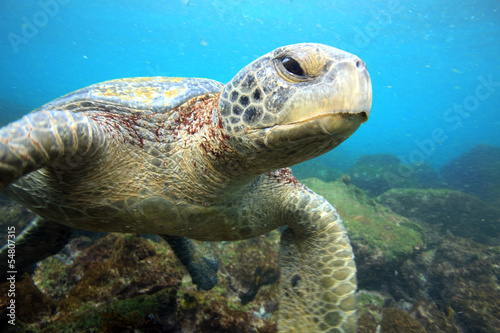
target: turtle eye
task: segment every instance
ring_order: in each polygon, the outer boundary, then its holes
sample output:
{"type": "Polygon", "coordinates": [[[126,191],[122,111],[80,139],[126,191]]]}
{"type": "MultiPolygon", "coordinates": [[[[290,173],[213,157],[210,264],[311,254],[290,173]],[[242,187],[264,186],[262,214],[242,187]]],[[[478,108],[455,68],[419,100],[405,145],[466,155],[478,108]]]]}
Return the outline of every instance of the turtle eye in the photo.
{"type": "Polygon", "coordinates": [[[287,71],[295,75],[300,76],[305,76],[304,70],[302,68],[298,62],[294,59],[288,57],[284,57],[281,61],[282,64],[287,71]]]}

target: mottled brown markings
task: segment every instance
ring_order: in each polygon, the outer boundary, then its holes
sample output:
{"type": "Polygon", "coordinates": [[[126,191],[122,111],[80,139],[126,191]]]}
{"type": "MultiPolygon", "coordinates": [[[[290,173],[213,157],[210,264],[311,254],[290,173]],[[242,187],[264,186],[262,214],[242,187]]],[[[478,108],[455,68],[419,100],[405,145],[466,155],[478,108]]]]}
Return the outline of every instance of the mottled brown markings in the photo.
{"type": "Polygon", "coordinates": [[[292,183],[295,185],[300,185],[300,184],[296,178],[294,177],[290,168],[283,168],[278,170],[272,171],[267,173],[268,176],[275,178],[278,183],[282,182],[287,183],[292,183]]]}
{"type": "Polygon", "coordinates": [[[155,133],[155,138],[158,143],[160,143],[161,142],[160,137],[160,132],[159,134],[160,129],[164,128],[166,126],[163,124],[159,124],[157,128],[156,126],[155,133]]]}
{"type": "Polygon", "coordinates": [[[104,125],[104,132],[111,134],[115,139],[117,134],[121,136],[124,142],[126,141],[121,132],[122,128],[128,131],[128,132],[132,138],[131,143],[133,146],[136,142],[137,139],[139,147],[144,148],[144,139],[135,128],[139,126],[138,121],[142,116],[137,114],[132,114],[128,116],[123,115],[115,113],[105,112],[93,112],[90,116],[93,120],[102,125],[104,125]],[[121,128],[119,124],[124,125],[121,128]],[[117,130],[118,132],[114,131],[113,128],[117,130]]]}
{"type": "Polygon", "coordinates": [[[168,130],[172,131],[175,139],[180,131],[184,130],[191,135],[197,133],[200,129],[209,124],[212,120],[212,115],[210,111],[214,108],[214,94],[207,94],[199,96],[192,99],[172,111],[179,113],[179,115],[173,122],[173,124],[168,126],[168,130]]]}
{"type": "Polygon", "coordinates": [[[231,149],[227,142],[230,136],[223,132],[224,125],[219,114],[217,125],[213,127],[213,110],[218,108],[219,98],[220,94],[208,94],[198,96],[190,100],[172,111],[177,112],[179,116],[167,128],[176,139],[183,130],[188,135],[194,135],[202,131],[203,138],[200,141],[199,145],[205,153],[209,153],[215,157],[220,159],[227,150],[231,149]]]}

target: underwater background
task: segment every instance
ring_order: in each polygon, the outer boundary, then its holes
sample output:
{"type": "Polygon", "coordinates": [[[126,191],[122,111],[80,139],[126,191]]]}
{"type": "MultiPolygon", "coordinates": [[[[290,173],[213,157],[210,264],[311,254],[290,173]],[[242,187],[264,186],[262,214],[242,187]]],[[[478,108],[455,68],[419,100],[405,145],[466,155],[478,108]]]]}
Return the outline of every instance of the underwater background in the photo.
{"type": "MultiPolygon", "coordinates": [[[[250,61],[282,45],[304,42],[324,43],[355,54],[366,62],[373,84],[373,107],[369,121],[340,146],[326,155],[292,168],[297,178],[329,200],[340,211],[353,243],[359,274],[360,332],[374,332],[382,326],[382,332],[500,332],[500,174],[500,1],[441,1],[211,0],[117,1],[50,0],[28,1],[3,0],[0,4],[0,127],[53,99],[91,84],[115,78],[146,76],[201,77],[227,82],[250,61]]],[[[29,308],[23,319],[25,330],[72,331],[127,331],[132,328],[147,332],[275,332],[276,288],[278,269],[275,261],[279,235],[273,234],[250,241],[218,245],[224,282],[214,290],[203,294],[185,280],[185,272],[167,248],[149,239],[111,235],[98,239],[89,235],[77,236],[62,258],[41,263],[31,282],[25,282],[29,308]],[[131,249],[144,250],[150,251],[142,257],[153,263],[136,276],[140,262],[127,262],[131,249]],[[128,288],[116,287],[124,275],[130,276],[128,288]],[[82,282],[82,271],[91,270],[95,275],[82,282]],[[64,319],[54,328],[54,316],[64,319]],[[115,276],[105,275],[113,269],[121,273],[115,276]],[[245,263],[238,269],[234,262],[245,263]]],[[[27,223],[32,216],[18,206],[0,199],[0,224],[27,223]]]]}

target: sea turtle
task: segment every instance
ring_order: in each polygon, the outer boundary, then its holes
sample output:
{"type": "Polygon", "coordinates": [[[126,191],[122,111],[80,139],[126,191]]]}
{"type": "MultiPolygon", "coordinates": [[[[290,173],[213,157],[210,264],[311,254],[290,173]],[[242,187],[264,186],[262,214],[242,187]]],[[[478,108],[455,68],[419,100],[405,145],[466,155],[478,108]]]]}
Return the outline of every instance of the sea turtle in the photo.
{"type": "MultiPolygon", "coordinates": [[[[288,226],[282,233],[280,256],[280,306],[278,324],[279,332],[354,332],[356,328],[356,282],[354,257],[342,220],[330,203],[298,182],[288,167],[328,152],[346,139],[368,118],[372,99],[371,82],[364,62],[354,55],[326,45],[308,43],[280,47],[245,66],[227,85],[206,79],[156,77],[119,79],[92,85],[57,99],[0,129],[0,193],[24,205],[39,216],[16,240],[16,259],[20,267],[24,256],[40,259],[64,245],[70,228],[112,232],[125,232],[168,235],[182,241],[186,238],[202,241],[225,241],[245,239],[261,235],[281,226],[288,226]]],[[[7,263],[7,246],[0,253],[1,264],[7,263]]],[[[196,260],[197,254],[187,254],[188,260],[196,260]]]]}

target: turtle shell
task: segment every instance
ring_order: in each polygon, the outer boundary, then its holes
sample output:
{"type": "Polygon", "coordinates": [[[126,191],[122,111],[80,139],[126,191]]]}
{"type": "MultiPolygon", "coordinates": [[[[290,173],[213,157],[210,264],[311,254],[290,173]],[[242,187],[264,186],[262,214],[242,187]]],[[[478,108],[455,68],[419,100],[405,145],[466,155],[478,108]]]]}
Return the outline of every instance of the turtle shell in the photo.
{"type": "Polygon", "coordinates": [[[81,89],[61,97],[43,106],[35,111],[42,109],[47,110],[66,110],[76,112],[110,109],[133,113],[142,112],[165,113],[181,105],[187,101],[197,96],[209,93],[219,93],[224,85],[214,80],[197,78],[148,77],[134,78],[116,79],[95,84],[81,89]]]}

